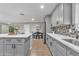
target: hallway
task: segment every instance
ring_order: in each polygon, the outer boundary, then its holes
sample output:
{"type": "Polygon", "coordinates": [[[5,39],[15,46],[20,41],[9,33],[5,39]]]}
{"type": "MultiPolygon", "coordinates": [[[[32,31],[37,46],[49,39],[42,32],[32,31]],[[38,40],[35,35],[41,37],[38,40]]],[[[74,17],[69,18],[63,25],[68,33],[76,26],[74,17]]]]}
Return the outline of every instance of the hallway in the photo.
{"type": "Polygon", "coordinates": [[[51,55],[49,50],[47,46],[42,43],[44,42],[40,39],[34,39],[32,42],[32,47],[31,52],[31,56],[50,56],[51,55]]]}

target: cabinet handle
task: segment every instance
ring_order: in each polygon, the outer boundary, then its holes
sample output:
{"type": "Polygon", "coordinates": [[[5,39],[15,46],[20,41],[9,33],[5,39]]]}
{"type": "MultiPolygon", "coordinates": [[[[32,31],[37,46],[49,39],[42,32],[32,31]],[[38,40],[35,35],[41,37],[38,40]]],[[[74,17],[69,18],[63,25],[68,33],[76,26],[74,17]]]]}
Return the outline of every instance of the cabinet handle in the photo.
{"type": "Polygon", "coordinates": [[[47,39],[48,41],[48,38],[47,39]]]}
{"type": "Polygon", "coordinates": [[[12,47],[13,49],[13,45],[12,43],[12,47]]]}
{"type": "Polygon", "coordinates": [[[16,45],[14,43],[14,48],[16,48],[16,45]]]}
{"type": "Polygon", "coordinates": [[[12,44],[12,48],[16,48],[16,45],[14,44],[12,44]]]}
{"type": "Polygon", "coordinates": [[[52,46],[52,42],[50,42],[50,46],[52,46]]]}

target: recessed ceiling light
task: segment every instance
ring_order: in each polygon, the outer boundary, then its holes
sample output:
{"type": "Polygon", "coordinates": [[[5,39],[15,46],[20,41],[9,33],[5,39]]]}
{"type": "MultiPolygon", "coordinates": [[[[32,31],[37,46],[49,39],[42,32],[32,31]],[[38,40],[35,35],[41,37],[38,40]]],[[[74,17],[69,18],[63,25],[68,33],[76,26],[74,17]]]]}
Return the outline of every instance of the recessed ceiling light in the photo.
{"type": "Polygon", "coordinates": [[[8,23],[8,25],[10,24],[12,23],[8,23]]]}
{"type": "Polygon", "coordinates": [[[32,22],[33,21],[36,19],[32,18],[32,22]]]}
{"type": "Polygon", "coordinates": [[[42,5],[39,7],[43,9],[44,7],[44,5],[42,5]]]}

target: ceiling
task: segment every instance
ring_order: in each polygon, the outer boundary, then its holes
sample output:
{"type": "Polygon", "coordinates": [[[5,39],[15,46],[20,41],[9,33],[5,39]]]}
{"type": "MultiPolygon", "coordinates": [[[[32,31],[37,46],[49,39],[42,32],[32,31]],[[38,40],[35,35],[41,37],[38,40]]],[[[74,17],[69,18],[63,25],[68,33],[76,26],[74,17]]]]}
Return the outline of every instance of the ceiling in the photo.
{"type": "Polygon", "coordinates": [[[9,23],[10,22],[34,22],[32,20],[33,17],[35,19],[34,23],[36,20],[36,22],[40,22],[44,21],[44,16],[51,13],[57,4],[58,3],[0,3],[0,23],[3,22],[9,23]],[[44,5],[44,9],[42,9],[41,10],[40,5],[44,5]],[[21,13],[25,15],[20,15],[21,13]]]}

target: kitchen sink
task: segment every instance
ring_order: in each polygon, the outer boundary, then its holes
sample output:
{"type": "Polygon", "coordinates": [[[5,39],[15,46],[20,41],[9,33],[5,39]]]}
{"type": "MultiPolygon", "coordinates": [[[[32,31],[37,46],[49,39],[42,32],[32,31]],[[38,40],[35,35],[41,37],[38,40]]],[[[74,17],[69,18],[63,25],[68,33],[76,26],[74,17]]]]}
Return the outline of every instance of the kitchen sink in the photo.
{"type": "Polygon", "coordinates": [[[68,42],[77,46],[79,46],[79,40],[77,39],[78,40],[74,39],[62,39],[67,42],[68,42]]]}
{"type": "Polygon", "coordinates": [[[73,43],[74,40],[72,39],[62,39],[70,43],[73,43]]]}

